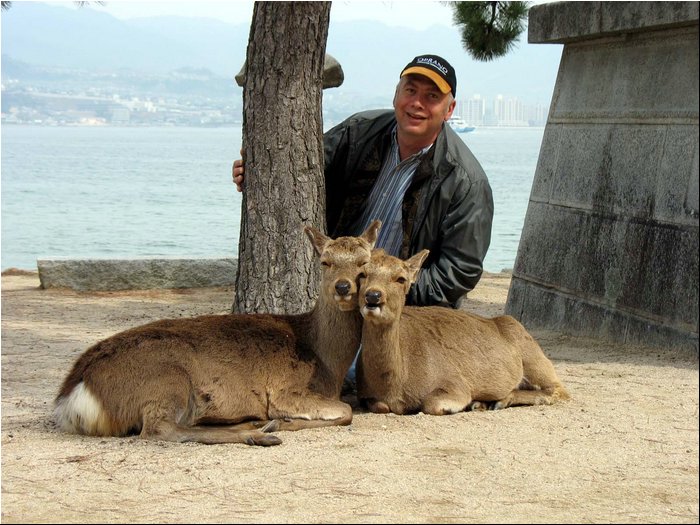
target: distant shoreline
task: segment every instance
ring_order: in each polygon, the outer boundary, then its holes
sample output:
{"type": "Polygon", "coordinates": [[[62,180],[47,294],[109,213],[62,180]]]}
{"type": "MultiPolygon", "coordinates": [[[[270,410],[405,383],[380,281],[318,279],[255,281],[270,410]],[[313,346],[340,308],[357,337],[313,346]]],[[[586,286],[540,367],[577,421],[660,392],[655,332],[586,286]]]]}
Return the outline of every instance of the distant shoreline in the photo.
{"type": "MultiPolygon", "coordinates": [[[[140,124],[130,123],[109,123],[101,122],[49,123],[15,122],[3,120],[1,125],[6,126],[29,127],[46,128],[44,127],[58,128],[148,128],[242,128],[242,122],[234,122],[206,124],[172,124],[162,123],[156,124],[146,123],[140,124]]],[[[540,125],[480,125],[472,132],[478,132],[478,130],[511,129],[509,130],[521,129],[544,130],[545,124],[540,125]]]]}
{"type": "Polygon", "coordinates": [[[38,275],[38,270],[32,270],[22,269],[14,267],[10,267],[0,272],[0,276],[23,276],[38,275]]]}

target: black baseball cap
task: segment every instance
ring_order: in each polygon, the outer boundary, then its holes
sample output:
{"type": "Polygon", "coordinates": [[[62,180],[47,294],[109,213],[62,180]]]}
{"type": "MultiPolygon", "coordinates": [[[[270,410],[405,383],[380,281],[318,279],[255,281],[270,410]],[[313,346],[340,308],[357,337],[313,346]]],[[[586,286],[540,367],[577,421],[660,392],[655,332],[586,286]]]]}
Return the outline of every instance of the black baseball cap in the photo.
{"type": "Polygon", "coordinates": [[[442,93],[447,93],[452,92],[453,97],[456,96],[456,86],[457,84],[455,71],[449,63],[444,59],[436,55],[421,55],[414,58],[402,71],[400,77],[410,74],[419,74],[425,76],[435,83],[442,93]]]}

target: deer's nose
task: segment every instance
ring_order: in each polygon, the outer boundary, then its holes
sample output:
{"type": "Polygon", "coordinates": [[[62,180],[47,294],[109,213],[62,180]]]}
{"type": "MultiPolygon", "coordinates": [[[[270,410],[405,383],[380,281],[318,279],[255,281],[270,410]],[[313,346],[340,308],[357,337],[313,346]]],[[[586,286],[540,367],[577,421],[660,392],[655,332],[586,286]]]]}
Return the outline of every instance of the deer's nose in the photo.
{"type": "Polygon", "coordinates": [[[337,294],[341,296],[345,296],[349,293],[351,288],[351,284],[347,281],[340,281],[335,284],[335,290],[337,294]]]}
{"type": "Polygon", "coordinates": [[[367,304],[372,305],[376,305],[380,303],[382,297],[382,293],[377,290],[368,290],[365,295],[365,299],[367,304]]]}

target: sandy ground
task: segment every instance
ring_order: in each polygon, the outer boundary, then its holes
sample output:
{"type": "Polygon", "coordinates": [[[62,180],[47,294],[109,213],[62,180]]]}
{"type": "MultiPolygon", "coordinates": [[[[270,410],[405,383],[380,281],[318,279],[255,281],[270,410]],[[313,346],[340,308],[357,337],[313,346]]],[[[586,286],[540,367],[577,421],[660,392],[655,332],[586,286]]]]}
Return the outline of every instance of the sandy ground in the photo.
{"type": "MultiPolygon", "coordinates": [[[[52,401],[73,360],[89,345],[120,330],[160,318],[227,312],[233,297],[231,288],[139,292],[89,293],[41,289],[35,274],[2,276],[2,522],[47,523],[490,523],[698,523],[698,356],[680,355],[669,350],[629,347],[547,333],[534,332],[574,397],[571,402],[547,407],[521,407],[492,412],[472,412],[443,417],[379,415],[356,411],[352,426],[279,433],[284,442],[275,448],[147,442],[136,438],[90,438],[59,433],[49,419],[52,401]]],[[[486,275],[466,306],[486,317],[502,313],[509,283],[509,274],[486,275]]]]}

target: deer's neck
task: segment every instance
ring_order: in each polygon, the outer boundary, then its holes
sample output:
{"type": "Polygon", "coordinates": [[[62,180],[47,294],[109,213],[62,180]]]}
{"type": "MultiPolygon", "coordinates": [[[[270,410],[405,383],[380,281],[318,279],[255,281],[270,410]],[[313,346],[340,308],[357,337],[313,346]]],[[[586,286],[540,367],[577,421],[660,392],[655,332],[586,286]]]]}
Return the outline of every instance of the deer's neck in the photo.
{"type": "Polygon", "coordinates": [[[317,349],[316,354],[330,376],[331,381],[337,386],[338,393],[347,372],[350,367],[359,348],[362,330],[362,317],[358,310],[348,311],[340,311],[334,301],[325,300],[322,293],[311,313],[311,332],[310,336],[314,338],[313,347],[317,349]]]}
{"type": "Polygon", "coordinates": [[[405,381],[408,371],[406,359],[401,351],[398,320],[389,324],[381,324],[365,321],[362,330],[362,354],[363,372],[369,381],[376,386],[381,386],[380,383],[386,382],[386,378],[391,378],[392,383],[401,384],[405,381]]]}

